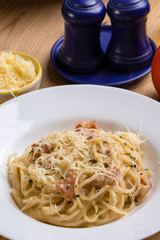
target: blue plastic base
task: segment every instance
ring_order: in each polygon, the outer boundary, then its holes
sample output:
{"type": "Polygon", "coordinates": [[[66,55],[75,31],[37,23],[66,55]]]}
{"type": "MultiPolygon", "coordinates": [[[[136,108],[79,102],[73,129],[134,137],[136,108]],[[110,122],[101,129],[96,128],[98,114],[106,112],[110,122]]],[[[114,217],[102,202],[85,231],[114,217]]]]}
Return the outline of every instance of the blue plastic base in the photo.
{"type": "MultiPolygon", "coordinates": [[[[61,68],[58,64],[57,58],[57,54],[61,46],[63,41],[63,37],[61,37],[54,45],[52,48],[51,53],[51,60],[57,72],[64,77],[69,80],[76,83],[90,84],[103,85],[114,86],[123,87],[127,87],[132,84],[138,81],[147,74],[151,71],[151,64],[148,65],[142,69],[134,71],[135,72],[126,72],[119,70],[115,69],[108,64],[107,59],[105,63],[99,71],[94,72],[86,74],[78,74],[67,71],[61,68]]],[[[111,26],[107,25],[103,25],[105,26],[102,26],[101,33],[100,37],[102,50],[105,52],[110,40],[112,31],[111,26]]],[[[149,38],[154,53],[156,51],[157,47],[153,40],[149,38]]]]}

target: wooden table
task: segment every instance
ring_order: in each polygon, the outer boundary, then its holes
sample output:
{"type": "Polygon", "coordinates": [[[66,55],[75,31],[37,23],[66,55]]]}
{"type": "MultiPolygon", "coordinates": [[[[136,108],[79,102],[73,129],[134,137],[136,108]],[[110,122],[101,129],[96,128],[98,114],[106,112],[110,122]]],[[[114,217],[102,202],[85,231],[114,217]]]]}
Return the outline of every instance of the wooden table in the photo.
{"type": "MultiPolygon", "coordinates": [[[[53,86],[63,85],[72,83],[61,76],[55,71],[50,61],[50,52],[53,45],[64,33],[64,22],[61,13],[61,7],[63,3],[63,0],[0,0],[0,50],[15,50],[25,52],[33,56],[38,59],[42,66],[43,71],[42,88],[53,86]]],[[[151,9],[147,25],[148,32],[148,36],[152,38],[159,47],[160,43],[160,0],[150,0],[151,9]]],[[[128,88],[130,90],[145,95],[158,101],[160,101],[160,96],[156,92],[152,83],[151,74],[148,74],[139,82],[128,88]]],[[[148,240],[156,240],[160,239],[160,233],[158,233],[146,239],[148,240]]],[[[108,18],[107,14],[104,20],[104,24],[110,24],[109,16],[108,18]]],[[[104,3],[107,4],[108,0],[104,0],[104,3]]],[[[0,240],[5,239],[0,236],[0,240]]]]}

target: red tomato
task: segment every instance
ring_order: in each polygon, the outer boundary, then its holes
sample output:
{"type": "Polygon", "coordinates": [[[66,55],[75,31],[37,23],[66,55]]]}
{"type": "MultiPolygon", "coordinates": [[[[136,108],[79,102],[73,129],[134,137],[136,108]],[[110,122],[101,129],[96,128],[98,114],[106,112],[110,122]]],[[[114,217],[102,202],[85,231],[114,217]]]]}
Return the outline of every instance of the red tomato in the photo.
{"type": "Polygon", "coordinates": [[[160,94],[160,46],[159,46],[155,53],[153,57],[151,69],[152,79],[154,86],[157,92],[160,94]]]}

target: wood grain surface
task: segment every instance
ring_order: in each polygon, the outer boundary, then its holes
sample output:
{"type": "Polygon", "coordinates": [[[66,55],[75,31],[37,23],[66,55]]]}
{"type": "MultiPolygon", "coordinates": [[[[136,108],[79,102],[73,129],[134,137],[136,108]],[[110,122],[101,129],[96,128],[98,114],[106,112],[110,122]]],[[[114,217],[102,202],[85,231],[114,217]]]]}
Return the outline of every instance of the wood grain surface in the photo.
{"type": "MultiPolygon", "coordinates": [[[[64,33],[64,22],[61,13],[61,7],[63,3],[63,0],[0,0],[0,50],[13,50],[25,52],[35,57],[40,63],[43,69],[42,88],[61,85],[73,84],[58,74],[53,67],[50,60],[50,52],[53,45],[64,33]]],[[[151,9],[147,25],[148,36],[151,37],[158,46],[160,45],[160,0],[150,0],[151,9]]],[[[160,96],[156,92],[152,83],[151,74],[147,74],[142,80],[128,88],[130,90],[144,95],[154,99],[160,102],[160,96]]],[[[160,232],[146,239],[147,240],[160,240],[160,232]]],[[[110,24],[109,17],[106,15],[103,24],[110,24]]],[[[107,5],[108,0],[102,1],[107,5]]],[[[0,236],[0,240],[4,240],[6,239],[0,236]]]]}

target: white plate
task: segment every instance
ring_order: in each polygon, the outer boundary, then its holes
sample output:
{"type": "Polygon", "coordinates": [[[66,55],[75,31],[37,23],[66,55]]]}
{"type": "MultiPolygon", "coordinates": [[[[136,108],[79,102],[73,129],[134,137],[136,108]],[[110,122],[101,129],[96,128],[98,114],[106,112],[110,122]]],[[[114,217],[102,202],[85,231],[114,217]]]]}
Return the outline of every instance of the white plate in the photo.
{"type": "Polygon", "coordinates": [[[159,163],[160,151],[159,139],[160,133],[160,104],[153,100],[143,96],[126,90],[115,88],[90,85],[72,85],[68,86],[54,87],[33,92],[16,98],[0,106],[0,234],[11,239],[22,240],[63,240],[61,239],[69,240],[95,240],[99,239],[104,240],[108,239],[113,240],[132,240],[145,238],[155,233],[160,230],[160,167],[159,163]],[[152,183],[153,187],[150,196],[144,203],[137,207],[126,216],[109,224],[92,228],[83,228],[79,229],[65,228],[53,226],[39,222],[23,214],[12,200],[10,194],[10,189],[7,178],[7,170],[6,165],[8,155],[13,152],[18,152],[22,153],[27,145],[34,140],[38,140],[50,133],[59,130],[73,129],[73,125],[75,121],[81,121],[98,120],[100,127],[107,130],[124,129],[125,124],[132,130],[138,132],[140,124],[144,135],[148,139],[148,143],[144,147],[145,155],[144,164],[153,171],[152,183]]]}

